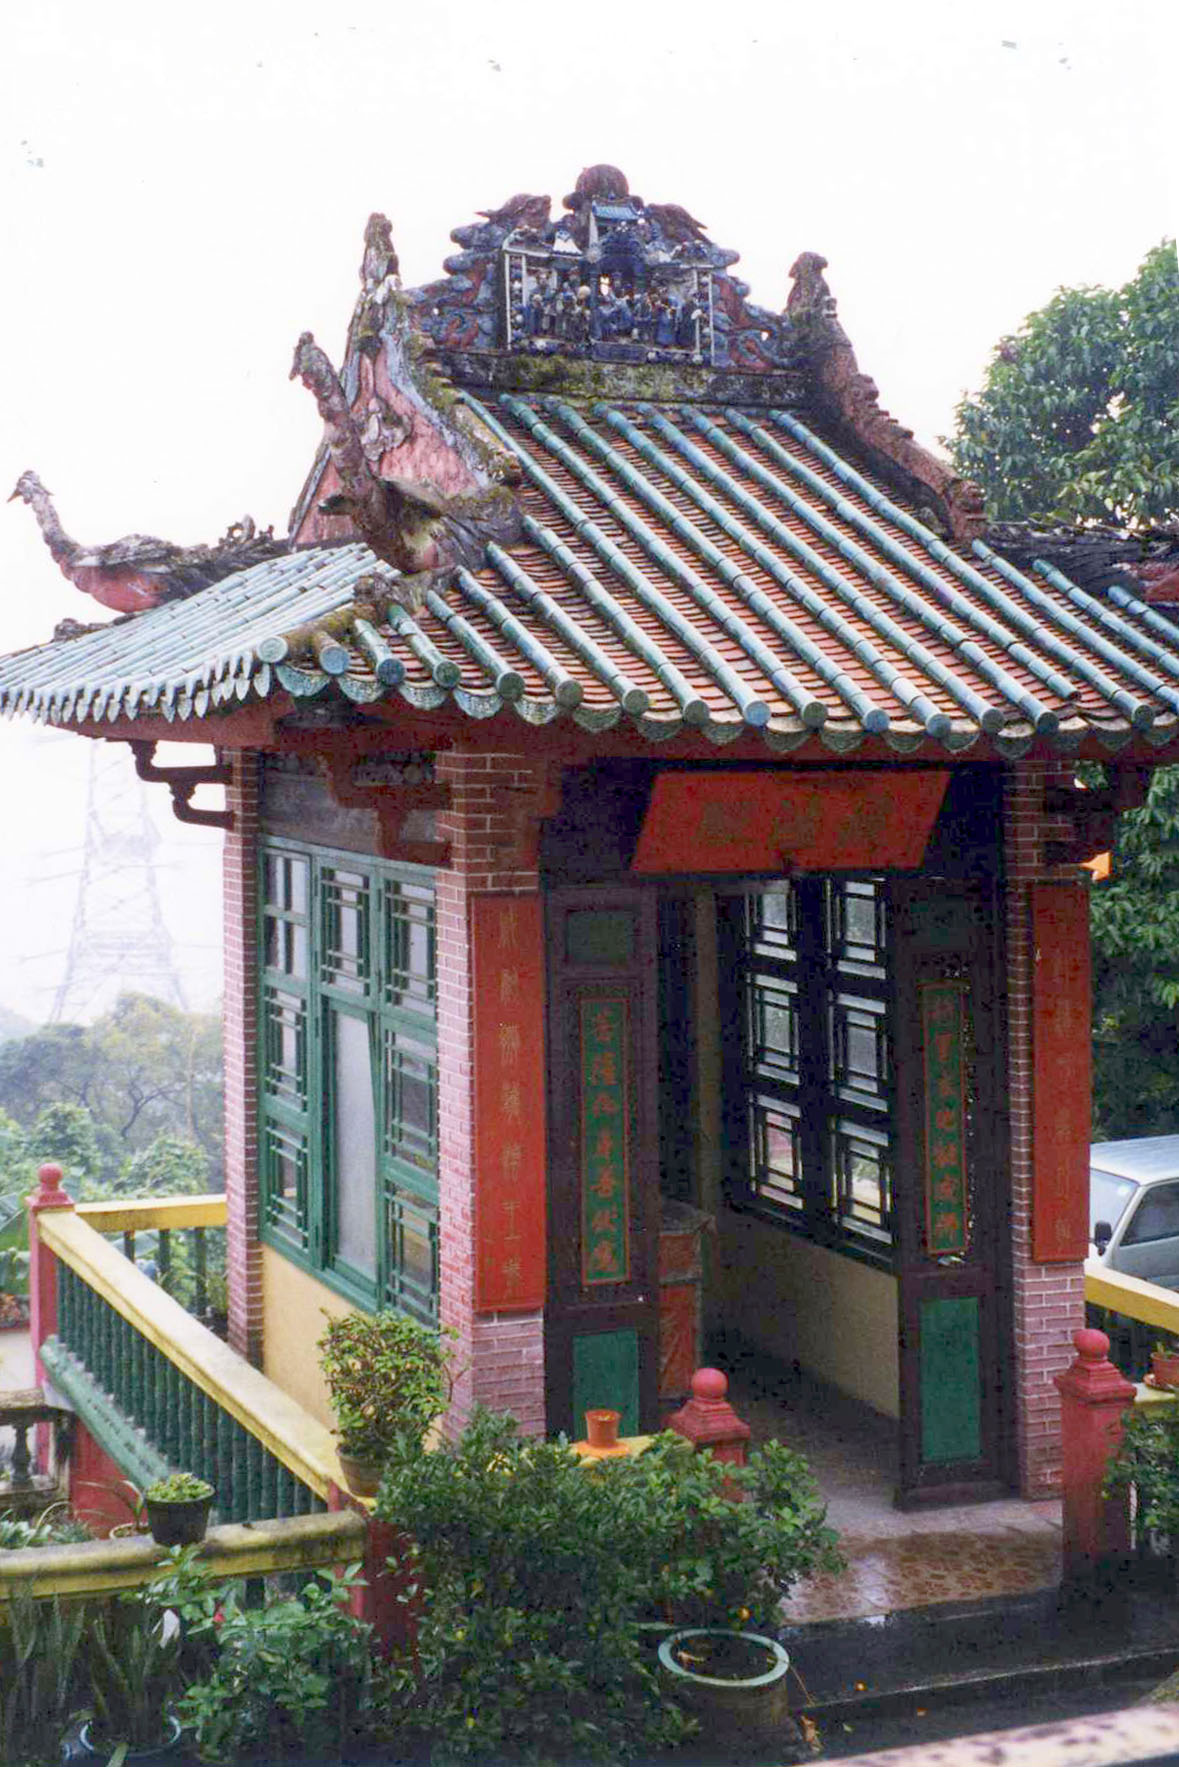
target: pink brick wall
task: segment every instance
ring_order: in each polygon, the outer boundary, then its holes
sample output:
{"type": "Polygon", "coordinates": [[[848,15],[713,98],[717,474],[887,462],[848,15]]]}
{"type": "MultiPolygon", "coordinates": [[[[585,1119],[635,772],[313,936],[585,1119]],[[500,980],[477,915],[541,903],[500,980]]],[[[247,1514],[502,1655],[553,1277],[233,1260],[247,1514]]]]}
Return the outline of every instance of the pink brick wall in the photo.
{"type": "Polygon", "coordinates": [[[1028,885],[1037,879],[1076,876],[1074,868],[1049,867],[1044,860],[1044,840],[1071,837],[1071,825],[1052,822],[1042,813],[1045,786],[1069,781],[1071,769],[1065,764],[1028,761],[1008,770],[1005,803],[1005,839],[1007,872],[1008,1036],[1012,1201],[1011,1216],[1017,1434],[1020,1486],[1025,1498],[1049,1497],[1059,1493],[1061,1464],[1058,1397],[1052,1378],[1073,1360],[1071,1333],[1084,1323],[1083,1269],[1080,1264],[1034,1264],[1031,1259],[1032,1161],[1032,970],[1028,885]]]}
{"type": "Polygon", "coordinates": [[[475,1315],[473,986],[468,934],[470,897],[482,891],[534,893],[540,888],[528,813],[539,804],[543,781],[535,764],[522,755],[490,755],[453,752],[437,756],[436,777],[451,787],[452,807],[439,818],[439,837],[451,842],[451,866],[437,874],[438,949],[439,1167],[442,1320],[458,1334],[458,1363],[463,1370],[447,1422],[449,1432],[458,1433],[475,1403],[511,1411],[527,1433],[544,1433],[543,1315],[540,1311],[475,1315]]]}
{"type": "Polygon", "coordinates": [[[231,1346],[257,1364],[262,1360],[262,1320],[261,1258],[257,1232],[258,1170],[256,1095],[257,1025],[257,959],[256,928],[259,758],[249,753],[232,754],[233,782],[227,789],[226,806],[234,813],[234,827],[226,834],[223,863],[224,905],[224,972],[223,1027],[225,1062],[225,1159],[227,1202],[227,1257],[231,1346]]]}

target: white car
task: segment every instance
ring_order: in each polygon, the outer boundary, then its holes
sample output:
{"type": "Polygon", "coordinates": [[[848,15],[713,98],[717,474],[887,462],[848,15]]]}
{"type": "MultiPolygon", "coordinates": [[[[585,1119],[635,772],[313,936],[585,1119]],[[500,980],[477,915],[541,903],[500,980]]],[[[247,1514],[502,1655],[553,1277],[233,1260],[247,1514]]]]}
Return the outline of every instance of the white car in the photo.
{"type": "Polygon", "coordinates": [[[1091,1146],[1090,1195],[1090,1236],[1096,1258],[1112,1270],[1179,1290],[1179,1134],[1099,1143],[1091,1146]]]}

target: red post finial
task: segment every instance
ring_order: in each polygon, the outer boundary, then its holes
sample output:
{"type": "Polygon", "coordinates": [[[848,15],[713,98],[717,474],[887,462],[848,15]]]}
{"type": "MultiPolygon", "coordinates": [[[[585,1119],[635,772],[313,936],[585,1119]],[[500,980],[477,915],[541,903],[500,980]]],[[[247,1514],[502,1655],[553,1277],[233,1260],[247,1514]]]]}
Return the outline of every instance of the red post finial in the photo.
{"type": "Polygon", "coordinates": [[[1070,1367],[1053,1378],[1061,1397],[1062,1519],[1065,1579],[1082,1580],[1110,1570],[1128,1550],[1128,1521],[1124,1499],[1102,1495],[1107,1467],[1120,1442],[1123,1412],[1134,1400],[1135,1388],[1108,1359],[1109,1338],[1100,1330],[1080,1328],[1072,1335],[1077,1357],[1070,1367]]]}
{"type": "Polygon", "coordinates": [[[744,1465],[751,1429],[738,1416],[727,1399],[728,1381],[723,1371],[713,1368],[702,1368],[695,1371],[691,1380],[692,1397],[667,1420],[666,1427],[684,1437],[697,1449],[708,1448],[720,1459],[735,1465],[744,1465]]]}
{"type": "Polygon", "coordinates": [[[45,1163],[38,1168],[39,1188],[27,1201],[31,1212],[38,1212],[47,1209],[74,1208],[74,1201],[64,1189],[62,1168],[54,1163],[45,1163]]]}

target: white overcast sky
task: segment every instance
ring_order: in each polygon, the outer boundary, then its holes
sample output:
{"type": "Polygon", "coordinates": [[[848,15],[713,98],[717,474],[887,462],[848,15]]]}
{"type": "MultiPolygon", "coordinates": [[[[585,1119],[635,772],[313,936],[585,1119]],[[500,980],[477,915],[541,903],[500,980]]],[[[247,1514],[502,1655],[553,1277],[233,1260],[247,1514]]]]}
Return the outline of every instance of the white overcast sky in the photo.
{"type": "MultiPolygon", "coordinates": [[[[306,327],[337,357],[353,302],[364,221],[373,208],[389,213],[408,284],[438,275],[450,229],[519,190],[565,195],[586,163],[611,161],[648,200],[679,202],[706,223],[715,242],[738,249],[756,301],[779,308],[798,251],[821,250],[843,320],[886,405],[930,443],[950,427],[957,397],[978,384],[992,345],[1062,285],[1123,282],[1176,221],[1176,0],[847,0],[835,7],[786,0],[568,5],[507,0],[407,6],[400,0],[207,0],[187,8],[130,0],[33,0],[5,8],[0,63],[0,350],[0,494],[29,466],[54,490],[66,529],[88,543],[139,530],[182,541],[211,540],[245,510],[281,531],[319,435],[310,396],[287,378],[293,342],[306,327]]],[[[50,1001],[74,905],[68,848],[82,841],[84,742],[0,726],[0,1002],[41,1017],[50,1001]]],[[[0,652],[47,639],[57,618],[101,613],[61,578],[40,545],[29,509],[0,504],[0,652]]],[[[217,995],[217,838],[167,823],[163,897],[194,1000],[217,995]]]]}

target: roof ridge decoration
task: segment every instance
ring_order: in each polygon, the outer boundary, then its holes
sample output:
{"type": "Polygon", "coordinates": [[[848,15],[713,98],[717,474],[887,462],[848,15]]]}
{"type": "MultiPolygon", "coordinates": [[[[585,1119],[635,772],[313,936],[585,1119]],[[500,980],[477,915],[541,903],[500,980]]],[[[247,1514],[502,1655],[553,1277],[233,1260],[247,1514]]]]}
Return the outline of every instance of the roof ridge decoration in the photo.
{"type": "Polygon", "coordinates": [[[705,365],[757,373],[779,371],[793,363],[792,327],[786,318],[748,303],[749,286],[727,273],[740,254],[712,244],[703,225],[677,203],[644,203],[618,168],[602,164],[585,169],[564,201],[565,213],[552,220],[550,197],[522,193],[450,234],[461,250],[444,261],[445,277],[406,294],[416,325],[441,349],[587,358],[597,362],[705,365]]]}
{"type": "Polygon", "coordinates": [[[792,324],[818,407],[863,448],[878,467],[900,473],[917,493],[933,500],[952,540],[973,542],[986,528],[982,490],[920,444],[908,430],[880,406],[878,385],[860,370],[854,349],[837,316],[836,302],[823,274],[829,263],[820,253],[802,252],[789,271],[793,282],[784,316],[792,324]]]}
{"type": "Polygon", "coordinates": [[[27,469],[20,477],[8,501],[22,500],[33,509],[45,544],[64,576],[82,591],[118,613],[128,614],[186,597],[230,575],[288,551],[288,541],[275,539],[272,526],[260,532],[249,514],[229,526],[225,534],[211,545],[197,544],[188,547],[136,532],[94,547],[83,546],[64,531],[51,494],[35,472],[27,469]]]}

